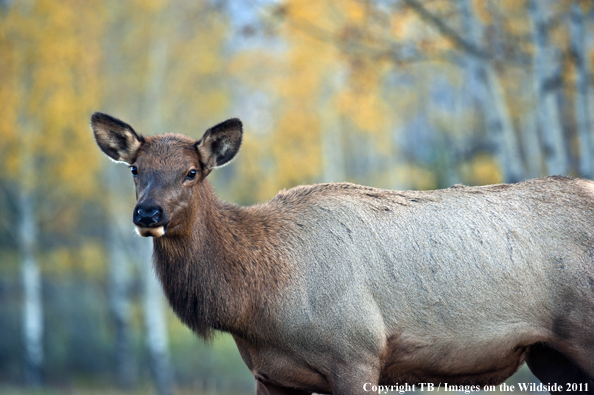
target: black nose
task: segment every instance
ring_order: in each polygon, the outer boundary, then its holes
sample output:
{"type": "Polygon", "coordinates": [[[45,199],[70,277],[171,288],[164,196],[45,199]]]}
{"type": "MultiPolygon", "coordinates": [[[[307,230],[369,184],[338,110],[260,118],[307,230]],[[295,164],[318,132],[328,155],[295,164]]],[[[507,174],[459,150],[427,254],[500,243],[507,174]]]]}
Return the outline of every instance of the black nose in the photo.
{"type": "Polygon", "coordinates": [[[153,206],[149,207],[138,206],[134,212],[133,221],[136,225],[143,226],[147,227],[157,223],[161,220],[162,214],[162,208],[153,206]]]}

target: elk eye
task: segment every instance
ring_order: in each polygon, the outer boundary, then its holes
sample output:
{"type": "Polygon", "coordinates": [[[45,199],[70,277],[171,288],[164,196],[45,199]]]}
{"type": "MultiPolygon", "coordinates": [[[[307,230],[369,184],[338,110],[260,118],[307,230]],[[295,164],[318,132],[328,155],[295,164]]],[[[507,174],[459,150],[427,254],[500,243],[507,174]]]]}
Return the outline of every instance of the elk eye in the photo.
{"type": "Polygon", "coordinates": [[[192,180],[195,179],[197,173],[195,169],[191,169],[187,174],[186,179],[192,180]]]}
{"type": "Polygon", "coordinates": [[[135,166],[130,166],[131,172],[134,175],[132,176],[137,176],[138,174],[138,168],[135,166]]]}

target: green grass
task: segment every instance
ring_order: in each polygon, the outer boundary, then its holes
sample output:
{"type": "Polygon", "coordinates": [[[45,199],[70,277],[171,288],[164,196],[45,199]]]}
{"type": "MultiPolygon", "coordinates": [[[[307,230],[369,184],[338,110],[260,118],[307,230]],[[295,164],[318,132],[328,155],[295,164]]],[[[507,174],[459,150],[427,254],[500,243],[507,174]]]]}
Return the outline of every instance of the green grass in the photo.
{"type": "MultiPolygon", "coordinates": [[[[101,388],[67,387],[62,388],[58,387],[53,387],[49,388],[43,387],[38,389],[34,389],[25,387],[9,386],[0,385],[0,394],[5,395],[147,395],[156,394],[155,390],[151,388],[138,388],[127,390],[106,387],[101,388]]],[[[203,395],[193,389],[176,389],[174,392],[175,395],[203,395]]],[[[227,394],[223,392],[217,391],[216,395],[244,395],[244,394],[231,393],[227,394]]],[[[251,394],[254,392],[250,392],[245,395],[251,394]]],[[[208,393],[203,394],[207,395],[208,393]]]]}

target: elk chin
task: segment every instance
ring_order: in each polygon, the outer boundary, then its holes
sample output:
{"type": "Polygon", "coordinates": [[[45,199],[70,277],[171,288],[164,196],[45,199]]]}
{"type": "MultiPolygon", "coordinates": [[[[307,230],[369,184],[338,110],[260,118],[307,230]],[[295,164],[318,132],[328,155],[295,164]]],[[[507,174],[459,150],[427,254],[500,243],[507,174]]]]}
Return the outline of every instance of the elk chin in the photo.
{"type": "Polygon", "coordinates": [[[136,226],[136,231],[140,236],[145,237],[153,237],[155,238],[160,237],[164,235],[166,230],[165,226],[153,227],[146,227],[136,226]]]}

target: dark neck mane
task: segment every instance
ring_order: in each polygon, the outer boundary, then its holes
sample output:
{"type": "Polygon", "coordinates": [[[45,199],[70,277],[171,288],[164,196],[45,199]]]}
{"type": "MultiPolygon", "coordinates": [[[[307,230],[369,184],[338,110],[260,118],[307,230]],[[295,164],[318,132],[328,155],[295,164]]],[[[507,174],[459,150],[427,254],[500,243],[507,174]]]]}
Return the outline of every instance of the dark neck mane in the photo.
{"type": "Polygon", "coordinates": [[[278,232],[281,226],[278,215],[260,208],[243,208],[220,202],[206,179],[202,184],[195,200],[198,204],[191,234],[166,236],[154,239],[154,257],[156,270],[170,304],[182,321],[203,338],[208,338],[212,329],[222,330],[244,337],[250,337],[250,326],[254,317],[262,314],[267,299],[287,279],[287,270],[278,248],[278,232]]]}

